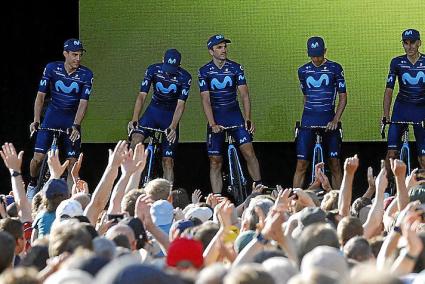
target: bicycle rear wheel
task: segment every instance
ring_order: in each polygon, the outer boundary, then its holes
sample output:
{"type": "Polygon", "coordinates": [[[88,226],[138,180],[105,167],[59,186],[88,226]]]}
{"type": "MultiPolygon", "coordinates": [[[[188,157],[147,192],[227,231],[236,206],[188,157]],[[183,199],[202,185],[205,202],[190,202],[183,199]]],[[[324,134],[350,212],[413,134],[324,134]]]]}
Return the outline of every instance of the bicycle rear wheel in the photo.
{"type": "Polygon", "coordinates": [[[241,169],[237,153],[235,148],[229,150],[229,169],[231,172],[231,176],[230,181],[232,190],[232,194],[234,198],[236,205],[243,203],[246,198],[246,190],[243,177],[242,176],[242,169],[241,169]]]}
{"type": "Polygon", "coordinates": [[[50,173],[47,162],[48,158],[47,154],[46,154],[43,160],[40,170],[37,182],[36,189],[36,193],[37,193],[43,188],[44,184],[48,181],[50,177],[50,173]]]}
{"type": "Polygon", "coordinates": [[[406,165],[406,175],[409,175],[410,173],[410,152],[408,146],[402,146],[401,150],[400,151],[400,160],[402,160],[406,165]]]}

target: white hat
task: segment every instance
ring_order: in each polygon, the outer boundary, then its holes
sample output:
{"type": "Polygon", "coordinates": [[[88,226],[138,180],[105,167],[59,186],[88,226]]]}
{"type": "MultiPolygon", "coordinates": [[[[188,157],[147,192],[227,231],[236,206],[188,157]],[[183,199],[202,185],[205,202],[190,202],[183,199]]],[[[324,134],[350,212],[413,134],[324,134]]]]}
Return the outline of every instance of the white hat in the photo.
{"type": "Polygon", "coordinates": [[[59,219],[63,216],[66,215],[72,218],[72,217],[79,216],[83,215],[83,210],[81,205],[82,204],[77,201],[73,199],[66,199],[60,203],[56,210],[56,218],[59,219]]]}
{"type": "Polygon", "coordinates": [[[189,209],[185,214],[185,219],[189,219],[192,217],[196,218],[204,222],[208,221],[213,215],[213,211],[208,207],[196,207],[189,209]]]}

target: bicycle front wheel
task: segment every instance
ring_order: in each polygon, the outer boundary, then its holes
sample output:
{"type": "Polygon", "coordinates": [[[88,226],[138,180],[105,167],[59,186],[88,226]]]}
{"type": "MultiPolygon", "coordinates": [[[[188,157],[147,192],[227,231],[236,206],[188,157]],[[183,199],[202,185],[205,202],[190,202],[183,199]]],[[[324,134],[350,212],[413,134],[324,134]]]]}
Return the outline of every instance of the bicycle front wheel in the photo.
{"type": "Polygon", "coordinates": [[[50,172],[48,166],[47,159],[48,161],[48,155],[46,154],[42,162],[42,163],[39,174],[36,187],[36,193],[38,193],[43,187],[45,183],[49,180],[50,176],[50,172]]]}
{"type": "Polygon", "coordinates": [[[242,175],[242,169],[241,169],[237,153],[235,148],[229,151],[229,169],[231,172],[231,176],[230,183],[231,181],[232,194],[234,198],[236,205],[243,203],[246,197],[246,191],[245,186],[242,175]]]}

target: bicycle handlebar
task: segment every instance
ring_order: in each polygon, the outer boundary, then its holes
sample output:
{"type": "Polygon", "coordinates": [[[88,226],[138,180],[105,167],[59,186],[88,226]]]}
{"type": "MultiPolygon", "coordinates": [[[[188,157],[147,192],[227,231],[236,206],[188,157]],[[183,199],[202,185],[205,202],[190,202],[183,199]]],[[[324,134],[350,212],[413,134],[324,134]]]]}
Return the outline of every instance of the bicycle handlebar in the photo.
{"type": "Polygon", "coordinates": [[[411,125],[413,126],[418,125],[423,127],[421,128],[425,128],[425,121],[418,122],[406,121],[387,121],[385,117],[381,120],[381,135],[382,139],[385,139],[385,129],[386,125],[392,125],[390,124],[398,125],[402,125],[407,126],[411,125]]]}
{"type": "Polygon", "coordinates": [[[229,126],[225,127],[223,126],[221,127],[222,131],[234,130],[234,129],[246,127],[243,125],[235,125],[233,126],[229,126]]]}
{"type": "Polygon", "coordinates": [[[30,137],[32,137],[34,133],[41,130],[42,131],[46,131],[55,132],[60,134],[61,133],[65,133],[63,134],[69,135],[69,129],[66,130],[53,128],[45,127],[38,127],[35,131],[31,132],[30,137]]]}
{"type": "Polygon", "coordinates": [[[163,129],[159,129],[148,127],[142,126],[138,126],[136,130],[140,130],[142,129],[156,132],[164,134],[167,134],[168,130],[167,132],[168,129],[162,130],[163,129]]]}

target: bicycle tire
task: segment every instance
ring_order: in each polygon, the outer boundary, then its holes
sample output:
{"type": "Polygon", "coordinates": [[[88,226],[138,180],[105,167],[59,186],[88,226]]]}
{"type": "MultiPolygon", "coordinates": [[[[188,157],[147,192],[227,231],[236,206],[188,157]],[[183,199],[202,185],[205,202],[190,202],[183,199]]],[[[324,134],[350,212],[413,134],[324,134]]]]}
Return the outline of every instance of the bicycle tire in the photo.
{"type": "Polygon", "coordinates": [[[231,170],[233,174],[233,180],[231,179],[232,194],[234,198],[236,205],[243,203],[246,197],[245,185],[243,183],[241,175],[241,170],[239,163],[238,157],[236,151],[236,149],[232,149],[230,152],[229,156],[230,162],[230,169],[228,170],[231,170]]]}
{"type": "Polygon", "coordinates": [[[154,156],[152,159],[152,155],[155,153],[151,153],[153,152],[149,150],[147,153],[146,161],[147,161],[146,165],[143,171],[142,172],[139,186],[143,187],[151,180],[152,180],[154,165],[155,165],[155,161],[154,156]],[[149,168],[150,166],[150,170],[149,168]]]}
{"type": "Polygon", "coordinates": [[[322,152],[320,149],[315,149],[313,154],[315,158],[314,160],[313,158],[312,168],[311,179],[312,177],[311,183],[313,183],[315,178],[315,169],[316,165],[324,161],[323,159],[322,152]]]}
{"type": "Polygon", "coordinates": [[[50,176],[50,174],[47,161],[48,159],[47,153],[42,162],[37,181],[36,189],[36,193],[37,193],[42,189],[44,185],[48,180],[50,176]]]}
{"type": "Polygon", "coordinates": [[[410,173],[410,161],[409,152],[407,148],[403,147],[402,147],[400,151],[400,160],[404,162],[407,168],[406,169],[406,175],[409,175],[410,173]]]}

